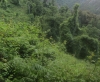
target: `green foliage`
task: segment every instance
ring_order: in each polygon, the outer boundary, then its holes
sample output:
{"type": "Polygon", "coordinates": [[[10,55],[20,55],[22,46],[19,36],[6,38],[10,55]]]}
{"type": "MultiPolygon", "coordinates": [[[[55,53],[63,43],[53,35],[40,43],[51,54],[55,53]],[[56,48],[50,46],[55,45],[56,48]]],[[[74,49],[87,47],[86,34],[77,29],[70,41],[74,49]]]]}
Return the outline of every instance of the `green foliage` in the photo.
{"type": "Polygon", "coordinates": [[[66,6],[64,6],[60,8],[59,11],[62,16],[65,15],[65,17],[68,11],[68,7],[66,6]]]}
{"type": "Polygon", "coordinates": [[[100,34],[99,36],[100,30],[95,27],[91,27],[90,25],[90,27],[88,26],[87,30],[86,30],[89,36],[95,38],[99,40],[99,38],[100,34]]]}
{"type": "Polygon", "coordinates": [[[88,54],[89,56],[89,52],[92,51],[96,54],[98,55],[99,49],[98,50],[99,44],[98,40],[91,38],[87,36],[80,36],[76,38],[75,41],[76,41],[75,46],[76,55],[80,54],[78,55],[81,55],[76,57],[85,58],[88,54]],[[77,41],[78,41],[78,42],[77,43],[77,41]]]}
{"type": "Polygon", "coordinates": [[[98,27],[97,24],[98,26],[98,21],[99,21],[98,17],[94,14],[87,11],[79,11],[79,21],[80,27],[89,25],[90,23],[92,27],[98,27]]]}
{"type": "Polygon", "coordinates": [[[64,6],[65,7],[58,8],[55,4],[54,0],[49,1],[47,0],[15,0],[1,0],[0,3],[0,12],[1,16],[0,23],[0,82],[99,82],[100,80],[100,71],[99,50],[100,52],[99,46],[100,48],[99,33],[100,29],[99,28],[99,19],[100,18],[95,15],[88,12],[82,12],[78,13],[78,10],[79,6],[77,3],[74,7],[72,11],[70,11],[68,7],[64,6]]]}
{"type": "Polygon", "coordinates": [[[31,82],[35,81],[39,82],[44,81],[48,82],[48,78],[50,77],[47,77],[49,72],[49,70],[45,68],[49,62],[54,60],[55,59],[56,51],[60,50],[59,46],[56,46],[55,43],[50,43],[48,39],[44,39],[44,33],[42,33],[39,29],[34,26],[30,26],[29,24],[20,23],[16,24],[6,24],[2,22],[1,21],[0,30],[0,38],[1,38],[0,42],[1,46],[0,61],[0,73],[1,75],[0,80],[3,81],[3,80],[9,82],[14,82],[18,81],[20,82],[25,81],[31,82]]]}
{"type": "Polygon", "coordinates": [[[99,73],[99,68],[97,67],[95,71],[94,70],[95,66],[93,65],[91,65],[91,68],[89,63],[86,64],[85,62],[78,60],[74,59],[74,57],[67,55],[62,54],[56,57],[58,58],[56,60],[51,62],[49,66],[48,64],[48,68],[52,70],[53,71],[55,72],[52,72],[52,77],[51,81],[56,81],[60,82],[58,81],[63,82],[85,82],[90,81],[88,82],[95,81],[93,82],[98,81],[99,81],[99,78],[96,78],[98,77],[93,74],[99,75],[98,74],[97,72],[96,74],[97,70],[99,73]]]}
{"type": "Polygon", "coordinates": [[[31,1],[33,0],[27,2],[27,10],[30,15],[31,13],[35,16],[40,16],[42,14],[43,10],[43,6],[39,0],[31,1]]]}
{"type": "Polygon", "coordinates": [[[11,0],[11,3],[17,6],[20,5],[19,0],[11,0]]]}

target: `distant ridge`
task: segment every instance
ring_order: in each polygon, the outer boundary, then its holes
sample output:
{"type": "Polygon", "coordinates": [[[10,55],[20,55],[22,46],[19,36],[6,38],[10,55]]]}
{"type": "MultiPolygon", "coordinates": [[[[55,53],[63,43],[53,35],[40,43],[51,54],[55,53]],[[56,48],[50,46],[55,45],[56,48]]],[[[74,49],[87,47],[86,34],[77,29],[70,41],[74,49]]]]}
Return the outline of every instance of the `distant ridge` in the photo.
{"type": "Polygon", "coordinates": [[[100,0],[56,0],[56,3],[60,6],[66,5],[71,9],[75,3],[79,3],[80,4],[80,8],[84,10],[87,10],[96,14],[100,14],[100,0]]]}

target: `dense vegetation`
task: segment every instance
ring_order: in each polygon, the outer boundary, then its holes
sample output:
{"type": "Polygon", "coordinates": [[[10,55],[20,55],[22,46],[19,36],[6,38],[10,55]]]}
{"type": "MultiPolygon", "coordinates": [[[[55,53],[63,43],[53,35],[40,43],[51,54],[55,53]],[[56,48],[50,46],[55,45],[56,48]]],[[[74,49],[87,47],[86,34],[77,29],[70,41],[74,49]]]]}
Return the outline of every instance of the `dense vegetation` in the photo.
{"type": "Polygon", "coordinates": [[[84,11],[80,11],[78,10],[79,6],[77,3],[73,8],[73,12],[72,10],[71,12],[67,6],[63,6],[59,8],[55,5],[55,1],[53,0],[50,1],[46,0],[0,0],[0,12],[1,16],[0,23],[0,82],[100,82],[100,52],[99,54],[100,48],[100,33],[100,20],[99,22],[100,17],[96,15],[89,12],[84,11]]]}

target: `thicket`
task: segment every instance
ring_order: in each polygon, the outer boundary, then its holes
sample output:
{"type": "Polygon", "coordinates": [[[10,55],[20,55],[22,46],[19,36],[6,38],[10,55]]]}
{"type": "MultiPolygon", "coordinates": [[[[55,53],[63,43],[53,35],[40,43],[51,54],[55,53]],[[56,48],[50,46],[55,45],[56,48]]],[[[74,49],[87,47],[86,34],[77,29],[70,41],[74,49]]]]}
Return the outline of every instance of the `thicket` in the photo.
{"type": "Polygon", "coordinates": [[[50,81],[57,82],[99,82],[100,80],[100,69],[99,62],[100,64],[99,55],[100,55],[99,51],[100,43],[99,39],[100,33],[99,35],[100,30],[99,25],[100,25],[99,18],[97,15],[92,14],[89,12],[78,11],[79,5],[77,4],[73,7],[73,11],[70,11],[67,6],[64,6],[60,8],[56,8],[54,0],[50,2],[47,0],[15,0],[11,0],[9,1],[5,0],[1,0],[0,3],[0,11],[1,15],[0,24],[0,82],[52,82],[50,81]]]}

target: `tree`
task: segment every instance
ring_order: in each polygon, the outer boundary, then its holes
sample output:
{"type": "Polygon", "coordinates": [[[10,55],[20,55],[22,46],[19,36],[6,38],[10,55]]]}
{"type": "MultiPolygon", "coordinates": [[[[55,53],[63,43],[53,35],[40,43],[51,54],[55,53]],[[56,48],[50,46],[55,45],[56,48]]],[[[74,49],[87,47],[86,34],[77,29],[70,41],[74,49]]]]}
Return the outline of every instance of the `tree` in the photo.
{"type": "Polygon", "coordinates": [[[43,6],[46,7],[47,5],[47,1],[49,0],[43,0],[43,6]]]}
{"type": "Polygon", "coordinates": [[[75,50],[74,54],[75,53],[77,58],[82,58],[83,59],[92,54],[89,52],[93,52],[97,57],[99,54],[99,44],[98,40],[90,37],[86,35],[81,35],[83,36],[76,37],[74,41],[75,41],[74,45],[75,43],[74,48],[74,52],[75,50]]]}
{"type": "MultiPolygon", "coordinates": [[[[73,16],[71,20],[68,21],[71,22],[72,22],[71,28],[70,28],[72,35],[76,35],[76,31],[78,30],[78,12],[79,4],[76,4],[74,7],[74,12],[73,16]]],[[[70,27],[70,26],[69,25],[69,27],[70,27]]]]}
{"type": "MultiPolygon", "coordinates": [[[[66,37],[67,33],[71,33],[74,37],[75,36],[77,35],[79,30],[78,21],[78,9],[79,5],[77,3],[74,7],[74,10],[73,15],[68,18],[67,21],[65,21],[61,24],[60,29],[62,29],[61,37],[65,37],[65,41],[66,39],[66,37]]],[[[64,38],[63,39],[64,41],[64,38]]]]}
{"type": "Polygon", "coordinates": [[[6,0],[1,0],[0,2],[0,6],[5,9],[7,9],[7,5],[8,1],[6,0]]]}
{"type": "Polygon", "coordinates": [[[59,11],[61,13],[67,13],[68,9],[68,7],[66,6],[64,6],[60,8],[59,11]]]}
{"type": "Polygon", "coordinates": [[[33,14],[34,18],[36,16],[39,16],[43,14],[43,4],[38,0],[33,0],[35,1],[31,0],[29,1],[27,1],[27,8],[28,14],[33,14]]]}
{"type": "Polygon", "coordinates": [[[53,7],[55,5],[55,1],[53,0],[52,0],[51,4],[52,4],[53,7]]]}
{"type": "Polygon", "coordinates": [[[21,1],[17,0],[11,0],[11,3],[17,6],[21,4],[19,2],[21,1]]]}

